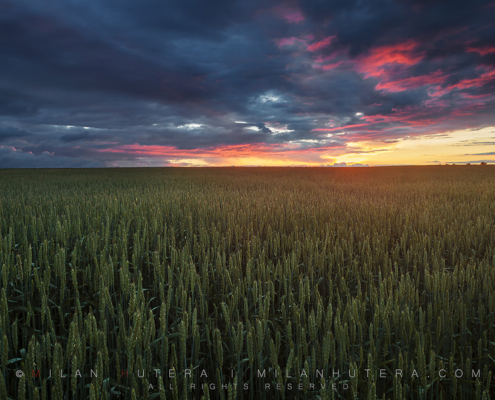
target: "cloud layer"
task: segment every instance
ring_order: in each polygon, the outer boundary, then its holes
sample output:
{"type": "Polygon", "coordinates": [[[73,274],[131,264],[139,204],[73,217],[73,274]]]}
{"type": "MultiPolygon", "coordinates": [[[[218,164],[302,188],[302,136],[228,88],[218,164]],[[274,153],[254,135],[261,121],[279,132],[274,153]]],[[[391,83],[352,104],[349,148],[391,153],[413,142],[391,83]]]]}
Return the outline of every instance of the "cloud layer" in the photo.
{"type": "Polygon", "coordinates": [[[70,167],[164,165],[318,165],[343,161],[342,157],[391,151],[400,141],[464,129],[495,126],[495,2],[431,1],[323,1],[249,2],[182,0],[167,1],[89,0],[82,2],[54,0],[49,7],[27,0],[5,1],[0,4],[0,167],[70,167]]]}

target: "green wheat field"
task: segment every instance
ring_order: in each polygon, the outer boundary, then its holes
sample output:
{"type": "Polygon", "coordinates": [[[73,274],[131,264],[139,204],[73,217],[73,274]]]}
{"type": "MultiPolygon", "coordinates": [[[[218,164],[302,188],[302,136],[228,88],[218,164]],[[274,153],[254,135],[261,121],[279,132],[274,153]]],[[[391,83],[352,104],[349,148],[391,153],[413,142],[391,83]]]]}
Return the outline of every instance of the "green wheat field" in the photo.
{"type": "Polygon", "coordinates": [[[172,168],[56,170],[0,170],[0,400],[115,399],[487,399],[495,396],[492,374],[495,361],[495,166],[433,166],[427,167],[336,168],[172,168]]]}

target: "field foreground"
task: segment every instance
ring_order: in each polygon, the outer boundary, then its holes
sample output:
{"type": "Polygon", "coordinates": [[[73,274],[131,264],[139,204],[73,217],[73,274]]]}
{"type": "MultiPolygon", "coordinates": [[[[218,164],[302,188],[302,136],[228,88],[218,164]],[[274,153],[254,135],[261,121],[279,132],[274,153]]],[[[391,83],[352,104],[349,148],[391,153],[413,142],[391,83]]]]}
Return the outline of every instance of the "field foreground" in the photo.
{"type": "Polygon", "coordinates": [[[492,373],[495,359],[495,168],[488,166],[438,166],[428,167],[356,168],[256,168],[57,170],[0,170],[0,399],[252,399],[487,399],[495,395],[492,373]]]}

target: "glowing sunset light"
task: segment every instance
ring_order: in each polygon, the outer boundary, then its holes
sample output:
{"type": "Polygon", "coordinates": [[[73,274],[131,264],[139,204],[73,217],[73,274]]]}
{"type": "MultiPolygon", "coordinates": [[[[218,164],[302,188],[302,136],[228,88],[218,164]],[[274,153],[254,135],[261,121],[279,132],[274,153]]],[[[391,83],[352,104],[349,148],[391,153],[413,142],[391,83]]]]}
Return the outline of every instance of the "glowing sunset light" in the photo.
{"type": "MultiPolygon", "coordinates": [[[[100,149],[100,153],[123,154],[138,157],[142,160],[153,160],[153,166],[160,162],[164,165],[191,166],[270,166],[286,166],[295,165],[322,166],[335,162],[364,163],[371,165],[444,163],[457,158],[461,161],[472,162],[473,156],[477,154],[481,156],[483,151],[489,148],[495,151],[495,137],[490,127],[474,131],[455,131],[443,134],[432,134],[395,140],[391,140],[355,135],[343,145],[335,144],[323,145],[317,140],[279,145],[272,145],[261,143],[242,145],[221,146],[202,149],[179,149],[170,146],[124,145],[112,148],[100,149]],[[441,160],[427,160],[432,154],[437,154],[441,160]],[[470,153],[462,153],[462,148],[468,146],[470,153]],[[472,140],[465,139],[469,132],[472,140]],[[422,162],[413,161],[418,157],[422,162]]],[[[488,159],[487,154],[479,160],[488,159]]]]}

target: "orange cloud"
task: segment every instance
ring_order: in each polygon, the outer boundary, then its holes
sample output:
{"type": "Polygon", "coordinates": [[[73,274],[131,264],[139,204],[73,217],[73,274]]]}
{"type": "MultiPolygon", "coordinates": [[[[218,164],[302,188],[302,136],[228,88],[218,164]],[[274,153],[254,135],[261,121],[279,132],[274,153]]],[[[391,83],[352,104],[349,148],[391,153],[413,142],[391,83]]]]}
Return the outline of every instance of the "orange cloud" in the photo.
{"type": "Polygon", "coordinates": [[[201,149],[179,149],[173,146],[141,145],[136,143],[131,145],[124,145],[98,150],[102,153],[116,153],[132,155],[138,157],[158,157],[173,164],[178,165],[186,159],[188,164],[221,165],[317,165],[328,162],[332,157],[329,152],[342,149],[343,145],[327,145],[315,147],[310,145],[305,147],[299,143],[291,143],[273,144],[259,143],[235,145],[226,145],[201,149]]]}

